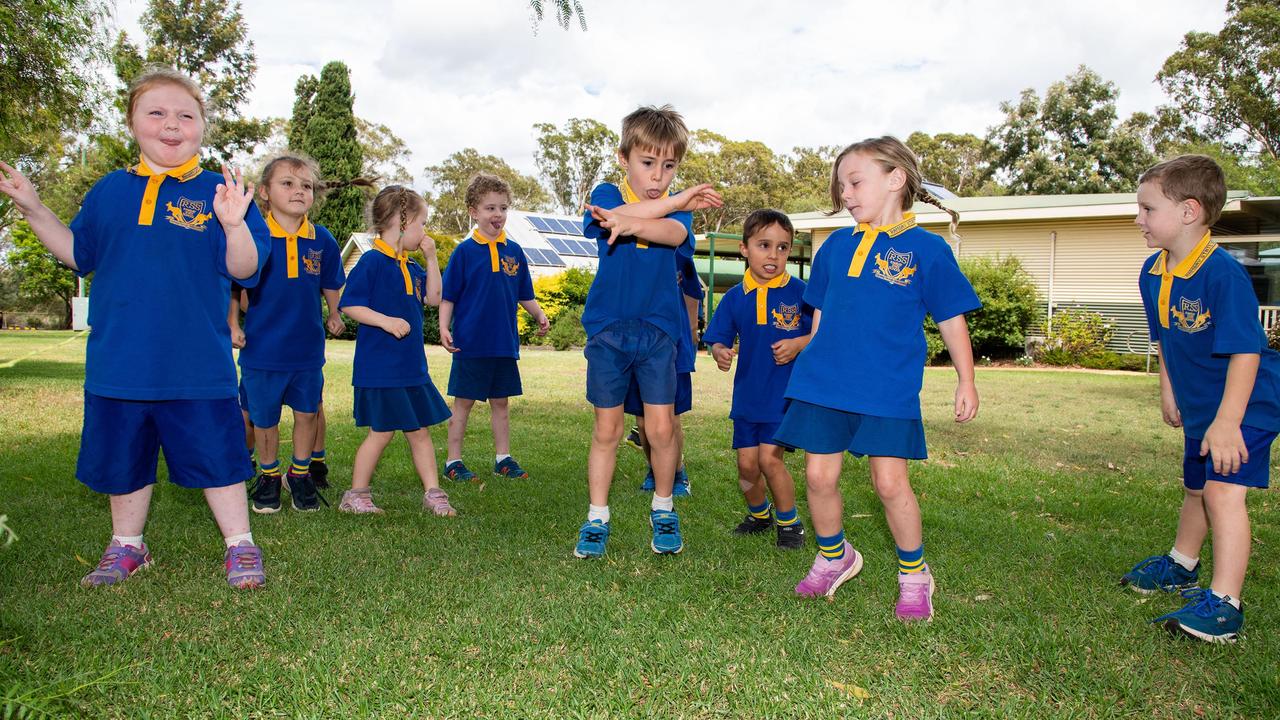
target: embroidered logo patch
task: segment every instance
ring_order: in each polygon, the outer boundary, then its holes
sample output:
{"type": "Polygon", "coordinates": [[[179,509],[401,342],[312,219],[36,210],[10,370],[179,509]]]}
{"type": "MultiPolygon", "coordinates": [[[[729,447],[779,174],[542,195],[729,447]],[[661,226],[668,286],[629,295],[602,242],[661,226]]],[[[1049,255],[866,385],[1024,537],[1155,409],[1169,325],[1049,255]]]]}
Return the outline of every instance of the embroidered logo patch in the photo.
{"type": "Polygon", "coordinates": [[[873,272],[875,276],[893,285],[906,286],[910,284],[911,278],[915,273],[917,268],[912,265],[913,259],[913,252],[901,253],[890,247],[884,258],[878,252],[875,257],[876,266],[873,272]]]}
{"type": "Polygon", "coordinates": [[[1183,332],[1192,333],[1200,332],[1208,327],[1211,314],[1207,308],[1203,308],[1201,299],[1190,300],[1182,296],[1177,307],[1170,307],[1170,313],[1176,321],[1176,327],[1183,332]]]}
{"type": "Polygon", "coordinates": [[[170,223],[187,229],[204,232],[206,223],[212,218],[212,213],[204,213],[205,201],[194,201],[180,196],[177,207],[171,202],[166,204],[169,214],[167,218],[170,223]]]}
{"type": "Polygon", "coordinates": [[[517,275],[520,267],[520,264],[514,256],[503,256],[501,259],[502,270],[509,276],[513,276],[517,275]]]}
{"type": "Polygon", "coordinates": [[[789,331],[798,329],[800,324],[800,312],[799,303],[793,305],[779,304],[778,309],[770,311],[773,318],[773,326],[779,330],[789,331]]]}
{"type": "Polygon", "coordinates": [[[321,271],[321,262],[323,250],[319,249],[312,249],[307,251],[305,256],[302,259],[306,272],[312,275],[319,275],[321,271]]]}

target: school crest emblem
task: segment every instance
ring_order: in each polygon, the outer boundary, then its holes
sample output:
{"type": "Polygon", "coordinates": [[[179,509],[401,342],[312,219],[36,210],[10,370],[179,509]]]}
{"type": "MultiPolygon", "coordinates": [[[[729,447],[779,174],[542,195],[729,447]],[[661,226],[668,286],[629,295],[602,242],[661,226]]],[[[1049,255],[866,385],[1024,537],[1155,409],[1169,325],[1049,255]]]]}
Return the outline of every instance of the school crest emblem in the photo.
{"type": "Polygon", "coordinates": [[[180,197],[176,206],[171,202],[166,204],[169,214],[167,218],[170,223],[188,229],[203,232],[206,224],[212,217],[212,213],[204,213],[205,202],[190,200],[184,197],[180,197]]]}
{"type": "Polygon", "coordinates": [[[910,284],[911,278],[917,270],[916,266],[912,265],[913,259],[913,252],[902,253],[890,247],[884,257],[877,253],[875,257],[876,266],[873,272],[875,276],[891,284],[899,286],[906,286],[910,284]]]}
{"type": "Polygon", "coordinates": [[[307,250],[306,255],[302,259],[306,272],[311,275],[319,275],[321,271],[321,263],[323,250],[317,249],[307,250]]]}
{"type": "Polygon", "coordinates": [[[1189,333],[1197,333],[1207,328],[1211,314],[1207,308],[1203,308],[1201,299],[1190,300],[1182,296],[1177,307],[1171,307],[1170,312],[1174,319],[1179,330],[1189,333]]]}
{"type": "Polygon", "coordinates": [[[800,324],[800,312],[799,303],[792,305],[780,304],[777,309],[770,311],[773,318],[773,326],[777,329],[788,331],[792,331],[798,329],[800,324]]]}
{"type": "Polygon", "coordinates": [[[501,264],[503,272],[509,276],[517,276],[520,266],[519,261],[513,256],[503,256],[501,259],[501,264]]]}

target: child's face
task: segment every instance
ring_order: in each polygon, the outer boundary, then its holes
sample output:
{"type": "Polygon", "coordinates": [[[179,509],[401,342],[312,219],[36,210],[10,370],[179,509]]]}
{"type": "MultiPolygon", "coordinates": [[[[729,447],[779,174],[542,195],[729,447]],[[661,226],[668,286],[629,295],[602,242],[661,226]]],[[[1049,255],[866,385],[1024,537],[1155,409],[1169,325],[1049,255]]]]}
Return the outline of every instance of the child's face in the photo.
{"type": "Polygon", "coordinates": [[[138,96],[128,123],[144,158],[153,171],[162,172],[178,167],[198,153],[201,144],[204,124],[197,101],[181,86],[166,83],[155,86],[138,96]]]}
{"type": "Polygon", "coordinates": [[[420,248],[425,237],[425,230],[426,212],[419,212],[412,215],[407,219],[405,228],[400,243],[401,249],[405,251],[413,251],[420,248]]]}
{"type": "Polygon", "coordinates": [[[846,208],[858,222],[875,223],[885,216],[900,209],[901,197],[905,183],[905,173],[898,167],[887,173],[881,164],[869,156],[855,152],[843,157],[837,169],[840,193],[846,208]]]}
{"type": "Polygon", "coordinates": [[[740,252],[746,259],[749,270],[758,282],[767,282],[783,273],[786,268],[786,263],[793,241],[792,235],[776,223],[759,229],[749,238],[743,241],[740,247],[740,252]]]}
{"type": "Polygon", "coordinates": [[[1179,202],[1167,197],[1158,181],[1148,181],[1140,184],[1137,193],[1138,214],[1135,218],[1135,223],[1140,229],[1148,247],[1168,250],[1182,234],[1186,227],[1196,222],[1199,216],[1198,209],[1191,200],[1179,202]]]}
{"type": "Polygon", "coordinates": [[[267,200],[272,216],[300,219],[307,213],[314,203],[314,178],[305,166],[292,167],[287,162],[278,164],[268,184],[260,188],[259,193],[267,200]]]}
{"type": "Polygon", "coordinates": [[[506,194],[498,192],[489,192],[482,196],[476,207],[469,207],[468,211],[472,220],[476,223],[478,229],[486,238],[493,239],[499,235],[505,226],[510,200],[506,194]]]}
{"type": "Polygon", "coordinates": [[[627,155],[619,154],[619,163],[626,174],[631,188],[641,200],[652,200],[665,196],[673,180],[679,162],[670,148],[661,149],[633,147],[627,155]]]}

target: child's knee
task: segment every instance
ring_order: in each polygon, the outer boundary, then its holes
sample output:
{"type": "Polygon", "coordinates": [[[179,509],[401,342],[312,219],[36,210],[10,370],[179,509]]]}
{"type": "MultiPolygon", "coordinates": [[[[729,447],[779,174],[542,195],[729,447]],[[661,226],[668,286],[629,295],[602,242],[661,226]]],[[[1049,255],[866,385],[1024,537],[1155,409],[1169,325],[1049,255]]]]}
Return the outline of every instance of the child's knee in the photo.
{"type": "Polygon", "coordinates": [[[616,419],[608,416],[597,416],[593,429],[593,441],[599,444],[616,444],[621,440],[623,431],[623,423],[620,418],[616,419]]]}
{"type": "Polygon", "coordinates": [[[504,397],[500,398],[490,398],[488,402],[490,406],[491,412],[505,412],[509,406],[509,398],[504,397]]]}
{"type": "Polygon", "coordinates": [[[758,461],[760,471],[766,475],[772,477],[786,472],[786,468],[782,458],[763,450],[760,452],[758,461]]]}
{"type": "Polygon", "coordinates": [[[913,491],[910,485],[909,480],[905,473],[901,474],[895,473],[872,473],[873,488],[882,502],[901,498],[908,495],[913,495],[913,491]]]}
{"type": "Polygon", "coordinates": [[[754,483],[760,474],[761,470],[755,448],[748,448],[737,451],[737,466],[740,479],[754,483]]]}

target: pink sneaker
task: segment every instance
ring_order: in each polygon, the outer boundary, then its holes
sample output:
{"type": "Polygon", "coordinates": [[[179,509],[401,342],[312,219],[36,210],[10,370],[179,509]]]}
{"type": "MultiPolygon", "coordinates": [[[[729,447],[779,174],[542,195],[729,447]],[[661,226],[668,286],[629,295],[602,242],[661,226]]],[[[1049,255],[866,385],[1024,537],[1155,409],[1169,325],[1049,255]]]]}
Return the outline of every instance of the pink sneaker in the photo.
{"type": "Polygon", "coordinates": [[[423,503],[424,509],[432,512],[438,516],[455,516],[458,512],[450,505],[447,493],[443,490],[439,488],[433,488],[424,493],[423,503]]]}
{"type": "Polygon", "coordinates": [[[129,545],[118,544],[113,540],[105,550],[97,567],[81,579],[82,587],[92,587],[116,584],[126,579],[134,573],[151,565],[152,557],[145,545],[140,548],[129,545]]]}
{"type": "Polygon", "coordinates": [[[844,547],[844,556],[836,560],[828,560],[819,553],[806,577],[795,588],[796,594],[808,597],[831,597],[842,584],[856,575],[862,570],[863,558],[846,540],[844,547]]]}
{"type": "Polygon", "coordinates": [[[233,588],[243,590],[261,588],[265,583],[265,577],[260,547],[244,539],[239,543],[227,548],[224,558],[227,583],[233,588]]]}
{"type": "Polygon", "coordinates": [[[339,512],[358,514],[380,514],[384,511],[373,503],[370,490],[348,490],[343,493],[338,508],[339,512]]]}
{"type": "Polygon", "coordinates": [[[931,599],[935,586],[931,573],[927,567],[922,572],[905,574],[900,572],[898,576],[899,590],[899,595],[894,612],[898,618],[905,621],[923,620],[928,621],[932,619],[933,611],[931,599]]]}

